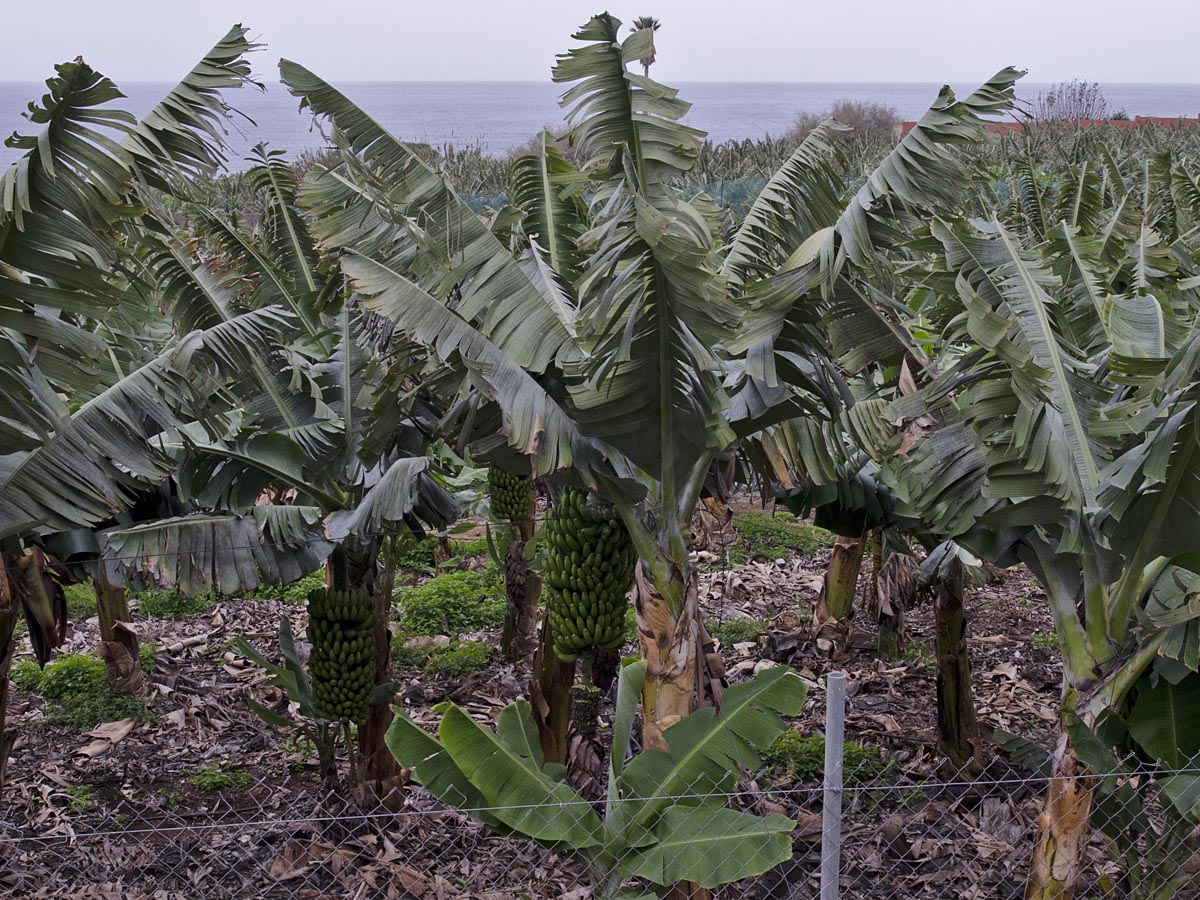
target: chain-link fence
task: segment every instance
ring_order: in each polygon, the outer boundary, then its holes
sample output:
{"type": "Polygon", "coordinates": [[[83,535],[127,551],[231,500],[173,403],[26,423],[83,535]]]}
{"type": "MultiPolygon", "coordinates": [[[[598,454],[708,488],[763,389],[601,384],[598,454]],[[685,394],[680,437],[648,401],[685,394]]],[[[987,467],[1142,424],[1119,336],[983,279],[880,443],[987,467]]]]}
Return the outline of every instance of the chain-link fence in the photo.
{"type": "MultiPolygon", "coordinates": [[[[361,788],[321,792],[312,780],[291,778],[230,790],[198,806],[168,795],[152,808],[108,797],[103,815],[51,803],[32,821],[0,821],[0,895],[15,897],[182,900],[186,898],[355,898],[456,898],[481,900],[606,897],[598,869],[562,845],[540,844],[480,823],[481,817],[513,822],[514,808],[475,811],[471,816],[435,800],[422,788],[411,784],[382,800],[361,788]]],[[[755,854],[771,863],[752,875],[699,896],[718,898],[879,898],[1019,898],[1025,890],[1047,789],[1063,782],[1004,768],[953,778],[922,777],[846,753],[840,815],[821,826],[834,778],[819,786],[798,782],[777,768],[743,780],[728,794],[674,797],[687,818],[702,809],[723,808],[761,816],[769,824],[733,839],[719,830],[686,846],[656,846],[658,830],[632,816],[622,838],[627,867],[647,874],[672,854],[705,855],[714,874],[755,854]],[[780,860],[765,850],[781,816],[788,817],[780,860]],[[821,889],[822,857],[832,859],[836,882],[821,889]]],[[[1086,781],[1083,792],[1061,791],[1058,875],[1067,860],[1073,822],[1079,839],[1077,897],[1196,900],[1200,895],[1200,830],[1158,795],[1169,779],[1200,776],[1199,769],[1154,774],[1126,771],[1086,781]]],[[[536,811],[541,822],[621,817],[621,807],[578,801],[536,811]]],[[[625,889],[648,886],[655,878],[624,878],[625,889]]]]}
{"type": "MultiPolygon", "coordinates": [[[[23,772],[35,800],[16,812],[0,805],[0,897],[174,900],[261,897],[302,900],[567,898],[585,900],[664,883],[672,859],[686,856],[716,884],[731,869],[751,873],[698,896],[760,900],[947,898],[1014,900],[1024,894],[1034,860],[1054,858],[1054,875],[1076,882],[1076,897],[1100,900],[1200,900],[1200,768],[1156,772],[1135,763],[1075,785],[1049,777],[1032,747],[985,755],[962,771],[946,771],[928,741],[889,721],[890,741],[911,740],[913,752],[873,754],[871,748],[840,741],[841,694],[833,676],[825,679],[825,717],[807,716],[793,746],[760,772],[743,772],[734,789],[716,795],[699,786],[668,799],[653,819],[630,817],[616,860],[638,874],[606,882],[595,846],[583,855],[544,838],[540,843],[512,834],[515,808],[463,812],[469,801],[448,805],[412,783],[384,798],[360,785],[328,790],[310,767],[247,775],[250,783],[198,790],[195,754],[173,767],[171,780],[139,785],[161,762],[141,766],[110,760],[107,779],[90,790],[31,753],[23,772]],[[665,808],[682,808],[681,821],[699,821],[693,810],[729,809],[759,817],[763,826],[733,836],[718,823],[687,841],[664,842],[656,823],[665,808]],[[1047,794],[1058,796],[1054,854],[1036,846],[1047,794]]],[[[228,705],[266,675],[247,669],[230,649],[229,636],[251,633],[269,643],[275,615],[300,613],[280,601],[269,612],[232,601],[204,623],[204,634],[163,643],[160,653],[174,691],[193,678],[192,706],[172,710],[160,735],[165,760],[176,746],[231,741],[215,758],[233,756],[232,725],[200,704],[210,685],[182,665],[188,657],[212,656],[225,686],[210,702],[228,705]]],[[[612,823],[634,799],[566,802],[538,811],[545,820],[576,825],[591,817],[612,823]]],[[[489,719],[501,700],[499,687],[494,702],[468,709],[477,719],[489,719]]],[[[253,749],[253,733],[242,727],[237,750],[253,749]]],[[[457,549],[472,539],[459,535],[445,541],[457,549]]],[[[765,660],[743,660],[753,672],[765,660]]]]}

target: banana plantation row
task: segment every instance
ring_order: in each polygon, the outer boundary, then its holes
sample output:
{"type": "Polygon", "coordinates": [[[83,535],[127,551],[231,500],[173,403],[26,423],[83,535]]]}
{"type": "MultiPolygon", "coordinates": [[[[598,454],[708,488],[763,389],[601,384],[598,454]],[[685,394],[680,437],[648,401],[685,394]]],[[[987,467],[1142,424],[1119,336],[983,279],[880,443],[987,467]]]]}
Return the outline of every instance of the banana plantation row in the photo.
{"type": "Polygon", "coordinates": [[[0,184],[0,641],[5,697],[20,611],[42,665],[66,634],[65,580],[94,582],[110,681],[137,691],[139,650],[125,592],[156,584],[236,596],[325,568],[327,587],[310,595],[307,666],[283,629],[284,666],[253,654],[320,730],[326,776],[336,778],[333,744],[343,739],[357,779],[384,789],[401,772],[499,830],[570,848],[588,863],[597,896],[616,897],[637,877],[661,896],[686,897],[764,871],[790,855],[790,820],[733,811],[696,795],[728,792],[804,702],[801,679],[781,667],[731,687],[699,610],[691,530],[696,511],[719,516],[730,485],[750,481],[839,535],[814,624],[818,645],[833,653],[846,644],[857,571],[868,549],[880,566],[881,650],[901,632],[904,597],[921,580],[937,597],[939,749],[958,767],[980,752],[961,609],[968,567],[1027,565],[1048,598],[1063,666],[1060,733],[1027,896],[1071,896],[1091,815],[1118,795],[1087,773],[1158,767],[1171,823],[1185,831],[1200,818],[1200,777],[1177,773],[1200,751],[1200,723],[1184,707],[1200,695],[1200,535],[1194,526],[1200,505],[1200,165],[1193,147],[1094,132],[1012,141],[998,154],[984,124],[1012,110],[1018,70],[1006,69],[962,99],[944,88],[918,125],[866,167],[830,121],[810,132],[747,208],[731,213],[702,192],[685,201],[677,187],[696,162],[703,134],[680,123],[689,104],[649,77],[654,27],[627,32],[607,13],[586,23],[554,66],[569,124],[513,163],[507,205],[475,214],[442,174],[311,70],[284,59],[279,75],[331,145],[301,177],[281,150],[258,146],[246,177],[260,216],[235,218],[204,200],[206,183],[221,168],[230,89],[252,86],[246,30],[237,26],[141,121],[120,110],[117,87],[81,60],[57,67],[0,184]],[[462,513],[456,492],[467,464],[488,466],[495,554],[503,558],[508,601],[503,652],[534,657],[529,697],[503,712],[494,733],[451,705],[435,737],[392,709],[387,622],[395,555],[426,532],[445,532],[462,513]],[[568,723],[587,719],[616,682],[612,735],[567,744],[568,723]],[[636,611],[640,659],[620,663],[627,595],[636,611]],[[602,780],[607,816],[577,805],[602,780]],[[674,850],[698,840],[723,843],[722,852],[674,850]],[[640,715],[642,752],[623,758],[640,715]]]}

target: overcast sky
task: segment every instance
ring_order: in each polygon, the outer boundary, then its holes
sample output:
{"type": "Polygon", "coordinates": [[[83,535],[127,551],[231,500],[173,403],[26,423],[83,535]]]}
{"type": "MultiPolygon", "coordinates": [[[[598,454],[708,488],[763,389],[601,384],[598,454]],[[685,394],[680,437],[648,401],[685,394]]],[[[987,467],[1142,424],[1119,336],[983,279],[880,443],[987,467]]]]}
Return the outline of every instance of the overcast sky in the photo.
{"type": "MultiPolygon", "coordinates": [[[[1200,4],[1195,0],[1158,0],[1135,7],[1103,0],[852,0],[633,0],[608,7],[626,22],[647,13],[662,19],[655,76],[663,81],[980,81],[1007,64],[1029,69],[1030,81],[1051,82],[1076,77],[1104,82],[1200,82],[1200,4]]],[[[271,78],[280,55],[298,60],[328,80],[545,80],[555,53],[569,46],[569,33],[604,5],[576,0],[267,0],[58,0],[46,4],[4,1],[0,81],[44,80],[54,63],[80,55],[116,81],[175,80],[233,23],[242,22],[270,46],[255,61],[256,72],[271,78]]]]}

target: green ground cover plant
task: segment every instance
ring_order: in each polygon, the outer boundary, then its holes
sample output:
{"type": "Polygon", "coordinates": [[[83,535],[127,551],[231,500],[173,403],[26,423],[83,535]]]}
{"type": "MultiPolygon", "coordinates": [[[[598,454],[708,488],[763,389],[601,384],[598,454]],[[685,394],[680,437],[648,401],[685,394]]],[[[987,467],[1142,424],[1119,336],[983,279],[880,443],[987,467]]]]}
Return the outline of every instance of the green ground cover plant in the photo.
{"type": "Polygon", "coordinates": [[[214,762],[200,766],[194,774],[188,780],[188,784],[199,790],[210,792],[217,792],[248,787],[252,781],[251,773],[223,762],[214,762]]]}
{"type": "Polygon", "coordinates": [[[505,603],[502,574],[496,566],[491,566],[479,571],[460,570],[442,573],[417,586],[400,589],[396,595],[397,622],[401,631],[410,635],[426,635],[447,634],[452,637],[484,628],[499,628],[503,621],[505,603]]]}
{"type": "MultiPolygon", "coordinates": [[[[786,730],[775,739],[764,755],[764,760],[776,777],[800,781],[810,781],[824,773],[825,738],[822,734],[802,735],[792,730],[786,730]]],[[[844,779],[849,782],[865,782],[873,780],[883,771],[884,765],[880,752],[877,748],[863,746],[854,742],[846,742],[844,757],[844,779]]]]}
{"type": "Polygon", "coordinates": [[[741,540],[728,549],[728,562],[732,565],[740,565],[755,559],[771,559],[794,553],[807,554],[832,545],[836,539],[832,533],[807,523],[798,522],[790,513],[776,513],[772,515],[756,512],[748,512],[735,515],[733,525],[741,540]]]}
{"type": "Polygon", "coordinates": [[[48,724],[65,726],[81,732],[89,730],[101,723],[130,718],[143,721],[149,713],[144,699],[113,692],[108,687],[104,662],[90,654],[65,654],[52,661],[42,671],[32,660],[21,660],[13,665],[12,680],[19,689],[41,694],[48,701],[48,711],[44,721],[48,724]]]}

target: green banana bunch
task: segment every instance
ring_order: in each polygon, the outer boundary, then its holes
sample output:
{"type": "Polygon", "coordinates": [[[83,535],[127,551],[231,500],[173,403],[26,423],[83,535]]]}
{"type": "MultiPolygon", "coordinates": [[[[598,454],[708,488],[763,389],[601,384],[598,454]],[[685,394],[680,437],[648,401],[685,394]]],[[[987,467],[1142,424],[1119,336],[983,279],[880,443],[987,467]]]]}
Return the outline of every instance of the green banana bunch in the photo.
{"type": "Polygon", "coordinates": [[[571,489],[565,491],[548,516],[542,534],[545,545],[542,572],[547,598],[547,612],[553,631],[555,654],[566,662],[594,648],[617,650],[623,645],[627,595],[632,584],[637,556],[625,526],[612,510],[587,505],[587,492],[571,489]]]}
{"type": "Polygon", "coordinates": [[[516,475],[496,467],[488,467],[488,485],[492,514],[499,521],[519,522],[527,520],[530,516],[533,500],[533,484],[531,476],[516,475]]]}
{"type": "Polygon", "coordinates": [[[362,724],[367,719],[370,697],[374,687],[374,637],[375,615],[369,594],[318,588],[308,595],[308,623],[307,636],[312,648],[309,659],[309,669],[312,677],[314,708],[322,718],[362,724]]]}

